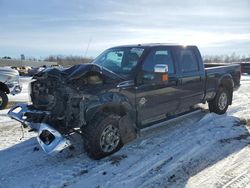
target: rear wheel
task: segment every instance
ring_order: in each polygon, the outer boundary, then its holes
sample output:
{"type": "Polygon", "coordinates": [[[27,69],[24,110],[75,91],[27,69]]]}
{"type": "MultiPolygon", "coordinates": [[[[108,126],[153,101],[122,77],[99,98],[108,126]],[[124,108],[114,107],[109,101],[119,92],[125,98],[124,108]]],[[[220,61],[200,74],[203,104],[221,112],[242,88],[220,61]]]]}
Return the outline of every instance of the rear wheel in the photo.
{"type": "Polygon", "coordinates": [[[8,98],[5,92],[1,91],[0,92],[0,110],[1,110],[5,108],[6,108],[6,107],[8,103],[8,98]]]}
{"type": "Polygon", "coordinates": [[[227,111],[229,104],[229,99],[230,97],[229,92],[226,88],[220,87],[214,99],[213,100],[208,102],[209,106],[210,113],[211,112],[213,112],[219,114],[223,114],[227,111]]]}
{"type": "Polygon", "coordinates": [[[86,151],[91,158],[96,159],[100,159],[113,153],[119,150],[123,145],[121,139],[121,137],[118,124],[119,120],[120,117],[111,114],[99,113],[89,125],[88,124],[86,128],[84,128],[84,146],[86,151]]]}

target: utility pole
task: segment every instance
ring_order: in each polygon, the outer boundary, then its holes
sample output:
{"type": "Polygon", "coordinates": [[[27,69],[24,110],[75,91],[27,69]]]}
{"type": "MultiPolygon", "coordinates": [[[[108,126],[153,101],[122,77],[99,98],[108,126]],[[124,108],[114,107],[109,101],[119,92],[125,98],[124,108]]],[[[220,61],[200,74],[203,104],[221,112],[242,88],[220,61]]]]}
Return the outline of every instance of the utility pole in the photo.
{"type": "Polygon", "coordinates": [[[92,40],[92,38],[90,38],[88,42],[88,43],[87,47],[85,51],[84,58],[86,58],[87,53],[92,40]]]}

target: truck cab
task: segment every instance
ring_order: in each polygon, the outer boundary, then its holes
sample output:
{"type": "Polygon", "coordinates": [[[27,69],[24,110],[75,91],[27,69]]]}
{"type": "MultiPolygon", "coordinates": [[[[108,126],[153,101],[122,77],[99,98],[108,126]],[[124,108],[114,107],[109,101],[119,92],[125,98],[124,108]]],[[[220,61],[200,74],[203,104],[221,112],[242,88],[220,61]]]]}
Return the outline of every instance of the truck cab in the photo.
{"type": "Polygon", "coordinates": [[[158,120],[165,119],[169,116],[188,110],[193,105],[201,102],[205,96],[205,73],[200,54],[196,46],[189,46],[185,47],[181,46],[171,46],[157,46],[152,48],[147,56],[142,62],[140,68],[139,68],[141,72],[137,78],[137,85],[136,96],[138,116],[138,120],[143,127],[153,123],[158,120]],[[160,65],[166,65],[168,70],[167,73],[158,73],[156,69],[160,65]],[[146,102],[142,104],[139,102],[145,98],[146,102]],[[167,74],[167,79],[164,79],[164,74],[167,74]]]}

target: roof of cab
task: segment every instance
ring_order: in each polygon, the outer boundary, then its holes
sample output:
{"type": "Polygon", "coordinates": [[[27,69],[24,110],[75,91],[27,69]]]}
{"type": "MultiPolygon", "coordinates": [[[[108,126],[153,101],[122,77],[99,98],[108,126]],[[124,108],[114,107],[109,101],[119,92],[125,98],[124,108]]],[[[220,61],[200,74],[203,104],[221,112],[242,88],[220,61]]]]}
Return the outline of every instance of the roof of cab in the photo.
{"type": "Polygon", "coordinates": [[[197,47],[193,45],[185,45],[170,43],[147,43],[145,44],[138,44],[124,45],[112,47],[113,48],[128,47],[157,47],[164,46],[179,47],[184,47],[182,48],[189,47],[197,47]]]}

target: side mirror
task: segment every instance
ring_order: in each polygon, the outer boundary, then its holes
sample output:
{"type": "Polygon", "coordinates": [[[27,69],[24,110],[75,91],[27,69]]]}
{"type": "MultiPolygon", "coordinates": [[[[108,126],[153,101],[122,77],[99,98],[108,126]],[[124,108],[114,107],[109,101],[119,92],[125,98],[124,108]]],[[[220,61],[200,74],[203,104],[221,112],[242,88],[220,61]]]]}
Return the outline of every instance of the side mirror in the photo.
{"type": "Polygon", "coordinates": [[[154,68],[154,73],[168,73],[168,65],[164,64],[156,64],[154,68]]]}
{"type": "Polygon", "coordinates": [[[164,64],[156,64],[154,68],[154,73],[156,74],[157,80],[159,80],[161,82],[167,82],[168,80],[168,65],[164,64]]]}

